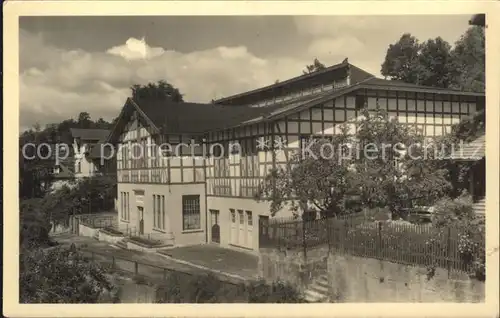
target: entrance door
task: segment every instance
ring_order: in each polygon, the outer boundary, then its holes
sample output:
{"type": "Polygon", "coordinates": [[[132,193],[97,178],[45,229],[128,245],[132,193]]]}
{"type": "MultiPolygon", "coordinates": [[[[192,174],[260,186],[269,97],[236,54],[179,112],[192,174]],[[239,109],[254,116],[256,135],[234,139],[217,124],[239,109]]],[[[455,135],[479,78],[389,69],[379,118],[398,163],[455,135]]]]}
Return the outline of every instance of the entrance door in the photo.
{"type": "Polygon", "coordinates": [[[138,216],[138,231],[139,235],[145,234],[144,233],[144,211],[143,207],[138,206],[137,208],[138,216]]]}
{"type": "Polygon", "coordinates": [[[241,246],[246,246],[246,242],[245,219],[244,211],[242,210],[238,210],[238,245],[241,246]]]}
{"type": "Polygon", "coordinates": [[[259,247],[261,247],[265,246],[269,239],[269,217],[267,216],[261,216],[263,215],[259,216],[259,247]]]}
{"type": "Polygon", "coordinates": [[[234,209],[230,209],[230,219],[231,217],[230,224],[230,244],[237,245],[238,243],[237,237],[236,212],[234,209]]]}
{"type": "Polygon", "coordinates": [[[217,210],[210,210],[211,222],[211,241],[215,243],[220,243],[220,234],[219,215],[219,211],[217,210]]]}

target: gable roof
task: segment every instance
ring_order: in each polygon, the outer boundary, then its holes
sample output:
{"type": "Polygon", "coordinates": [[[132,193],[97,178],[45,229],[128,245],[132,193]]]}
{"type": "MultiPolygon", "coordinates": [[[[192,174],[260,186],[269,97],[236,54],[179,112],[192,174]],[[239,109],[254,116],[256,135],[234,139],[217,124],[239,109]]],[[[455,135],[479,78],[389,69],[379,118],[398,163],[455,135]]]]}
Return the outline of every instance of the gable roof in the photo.
{"type": "Polygon", "coordinates": [[[78,138],[86,140],[105,140],[108,135],[109,135],[110,131],[105,129],[90,129],[74,128],[70,128],[70,132],[73,138],[78,138]]]}
{"type": "Polygon", "coordinates": [[[363,89],[371,89],[380,90],[452,95],[484,97],[484,93],[469,92],[411,84],[398,81],[380,79],[348,63],[342,63],[321,71],[300,76],[287,81],[231,97],[231,98],[248,94],[253,94],[261,90],[265,90],[301,79],[307,79],[332,69],[349,68],[351,75],[351,85],[335,89],[297,97],[261,107],[246,105],[230,105],[218,104],[230,98],[222,99],[213,104],[192,103],[188,102],[176,103],[168,100],[150,99],[135,99],[128,98],[113,129],[106,139],[110,142],[116,141],[117,136],[125,124],[126,116],[131,114],[131,110],[136,110],[150,125],[155,131],[167,134],[201,134],[214,131],[237,127],[260,122],[274,120],[341,96],[351,92],[363,89]]]}
{"type": "Polygon", "coordinates": [[[273,110],[281,107],[280,104],[264,107],[234,106],[211,104],[191,103],[175,103],[167,101],[151,100],[143,100],[139,101],[131,100],[129,101],[136,104],[153,123],[158,128],[164,133],[202,133],[218,129],[230,128],[241,123],[268,113],[273,110]]]}

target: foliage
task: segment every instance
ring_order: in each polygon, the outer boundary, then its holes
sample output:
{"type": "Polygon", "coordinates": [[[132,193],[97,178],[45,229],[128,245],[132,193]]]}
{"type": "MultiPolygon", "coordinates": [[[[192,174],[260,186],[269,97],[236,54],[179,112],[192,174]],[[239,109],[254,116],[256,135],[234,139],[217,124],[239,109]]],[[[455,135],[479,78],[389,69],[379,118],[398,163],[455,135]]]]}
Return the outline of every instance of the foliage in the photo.
{"type": "Polygon", "coordinates": [[[215,303],[232,302],[241,296],[242,288],[230,287],[221,281],[215,276],[211,274],[205,275],[193,275],[188,277],[184,274],[174,272],[169,275],[166,281],[157,287],[156,294],[156,302],[161,303],[215,303]]]}
{"type": "Polygon", "coordinates": [[[437,229],[436,236],[429,239],[429,245],[440,248],[444,245],[438,243],[443,241],[436,237],[443,237],[445,229],[452,228],[456,230],[457,243],[460,256],[469,268],[468,268],[478,280],[485,280],[485,222],[484,218],[476,215],[473,210],[473,203],[472,198],[465,190],[461,195],[454,199],[446,197],[436,203],[433,218],[433,226],[437,229]]]}
{"type": "Polygon", "coordinates": [[[441,38],[431,39],[423,43],[419,42],[417,38],[408,33],[403,34],[396,43],[389,45],[384,62],[381,67],[381,74],[393,80],[398,80],[409,83],[446,88],[452,88],[467,91],[484,92],[485,86],[485,43],[484,28],[477,26],[471,26],[453,47],[441,38]]]}
{"type": "MultiPolygon", "coordinates": [[[[437,145],[441,145],[444,150],[443,156],[448,156],[450,151],[453,149],[460,149],[462,143],[470,142],[485,134],[485,111],[482,110],[460,121],[460,122],[452,126],[451,133],[447,134],[436,139],[435,141],[437,145]]],[[[449,171],[448,176],[448,180],[453,186],[453,191],[449,195],[453,197],[460,195],[461,191],[468,188],[468,184],[466,178],[473,167],[480,162],[474,161],[437,160],[434,163],[437,169],[443,169],[449,171]]]]}
{"type": "Polygon", "coordinates": [[[41,208],[49,217],[52,222],[57,223],[65,222],[71,214],[81,214],[95,212],[101,212],[114,206],[114,199],[116,196],[116,179],[109,176],[94,176],[96,177],[85,178],[70,186],[66,185],[46,195],[41,202],[41,208]]]}
{"type": "Polygon", "coordinates": [[[303,71],[303,74],[308,74],[312,73],[326,69],[326,66],[322,63],[316,58],[315,58],[312,64],[306,66],[306,70],[303,71]]]}
{"type": "Polygon", "coordinates": [[[147,99],[151,98],[158,99],[164,99],[169,100],[173,102],[183,102],[183,96],[177,88],[163,80],[161,80],[156,83],[149,83],[146,85],[140,85],[136,84],[131,87],[133,99],[147,99]]]}
{"type": "Polygon", "coordinates": [[[401,37],[395,44],[389,45],[384,62],[382,65],[381,74],[393,80],[399,80],[410,83],[418,83],[418,54],[421,46],[416,38],[409,33],[405,33],[401,37]]]}
{"type": "Polygon", "coordinates": [[[288,283],[281,281],[272,282],[270,285],[263,281],[257,281],[251,283],[246,286],[246,292],[248,296],[248,303],[300,303],[305,302],[303,297],[299,291],[295,287],[288,283]]]}
{"type": "Polygon", "coordinates": [[[41,199],[33,198],[35,199],[23,200],[20,203],[20,246],[24,248],[45,247],[53,245],[49,237],[49,233],[51,228],[51,225],[47,216],[40,208],[40,203],[41,199]]]}
{"type": "MultiPolygon", "coordinates": [[[[77,120],[73,119],[68,119],[56,124],[49,124],[42,130],[38,124],[31,129],[24,131],[19,138],[19,170],[20,178],[19,185],[20,197],[23,198],[43,197],[49,190],[51,185],[54,180],[52,172],[55,165],[55,157],[51,156],[46,159],[41,159],[49,156],[49,149],[45,147],[40,147],[40,156],[36,155],[36,150],[32,147],[25,147],[25,157],[22,152],[23,146],[31,143],[38,145],[45,143],[55,147],[56,143],[71,145],[73,142],[70,131],[71,128],[111,129],[114,121],[110,123],[101,118],[96,121],[92,120],[89,113],[85,112],[81,112],[78,116],[77,120]]],[[[68,160],[71,158],[73,149],[70,146],[70,153],[68,160]]],[[[71,164],[67,165],[72,168],[71,164]]]]}
{"type": "Polygon", "coordinates": [[[101,301],[114,291],[114,287],[106,276],[104,270],[96,264],[86,261],[82,261],[80,256],[72,250],[65,250],[57,248],[48,250],[37,249],[33,250],[22,250],[20,256],[20,303],[96,303],[101,301]]]}
{"type": "Polygon", "coordinates": [[[424,137],[413,127],[400,123],[395,119],[390,119],[386,112],[378,109],[372,112],[365,110],[357,123],[358,129],[354,134],[350,134],[346,123],[341,128],[341,132],[328,139],[321,139],[314,142],[308,141],[306,145],[312,145],[300,153],[293,155],[285,168],[281,167],[272,170],[259,190],[257,198],[271,202],[271,212],[273,216],[286,205],[296,212],[303,212],[312,209],[332,215],[352,213],[352,209],[346,209],[346,202],[355,197],[359,205],[370,208],[388,207],[396,219],[399,211],[413,198],[424,198],[429,205],[449,190],[450,185],[446,178],[446,171],[435,167],[432,161],[433,153],[427,154],[424,150],[424,137]]]}
{"type": "Polygon", "coordinates": [[[156,302],[161,303],[232,303],[236,302],[261,303],[293,303],[304,302],[301,294],[291,285],[280,281],[269,284],[263,281],[255,281],[248,284],[233,285],[225,283],[212,274],[193,275],[188,278],[183,274],[177,273],[173,273],[168,276],[166,281],[157,287],[156,294],[156,302]]]}

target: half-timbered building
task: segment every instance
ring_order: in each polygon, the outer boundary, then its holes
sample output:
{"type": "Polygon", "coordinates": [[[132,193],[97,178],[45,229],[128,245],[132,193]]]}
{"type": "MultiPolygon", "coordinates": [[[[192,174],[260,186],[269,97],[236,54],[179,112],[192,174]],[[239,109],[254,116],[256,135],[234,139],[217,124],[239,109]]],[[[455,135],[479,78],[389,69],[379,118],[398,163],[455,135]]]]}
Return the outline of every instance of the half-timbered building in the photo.
{"type": "MultiPolygon", "coordinates": [[[[163,100],[127,100],[116,124],[110,135],[110,141],[118,145],[117,161],[119,216],[121,226],[138,228],[139,233],[150,234],[174,245],[212,243],[250,250],[258,249],[258,222],[269,217],[269,202],[254,200],[256,191],[270,169],[285,164],[290,153],[299,149],[301,138],[309,136],[328,136],[339,132],[339,124],[347,122],[353,132],[362,108],[375,109],[377,105],[404,123],[418,126],[428,138],[445,134],[462,118],[484,108],[484,94],[432,88],[379,79],[346,61],[321,71],[296,77],[279,83],[218,100],[210,104],[181,103],[176,104],[163,100]],[[149,144],[169,144],[168,155],[159,155],[166,148],[145,147],[149,144]],[[275,140],[283,142],[279,149],[275,148],[275,140]],[[270,147],[257,147],[263,143],[270,147]],[[142,155],[139,149],[147,149],[142,155]]],[[[280,211],[278,216],[290,216],[292,211],[280,211]]]]}

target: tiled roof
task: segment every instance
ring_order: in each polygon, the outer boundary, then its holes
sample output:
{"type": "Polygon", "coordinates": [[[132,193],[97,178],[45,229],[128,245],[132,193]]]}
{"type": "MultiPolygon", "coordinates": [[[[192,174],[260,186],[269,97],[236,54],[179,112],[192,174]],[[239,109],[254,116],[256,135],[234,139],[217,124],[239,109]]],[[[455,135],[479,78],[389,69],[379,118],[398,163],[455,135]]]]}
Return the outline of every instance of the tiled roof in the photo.
{"type": "Polygon", "coordinates": [[[188,103],[173,103],[168,101],[150,100],[141,100],[139,101],[130,101],[136,104],[153,123],[159,129],[166,133],[202,133],[215,130],[233,127],[249,120],[265,116],[274,110],[283,107],[282,103],[261,108],[245,106],[231,106],[212,104],[188,103]]]}
{"type": "Polygon", "coordinates": [[[468,143],[466,143],[460,146],[454,151],[450,154],[451,159],[458,160],[471,160],[475,161],[480,160],[485,157],[485,135],[483,135],[468,143]]]}
{"type": "Polygon", "coordinates": [[[74,128],[70,128],[70,131],[73,138],[78,138],[86,140],[105,140],[108,135],[109,135],[110,131],[105,129],[88,129],[74,128]]]}

